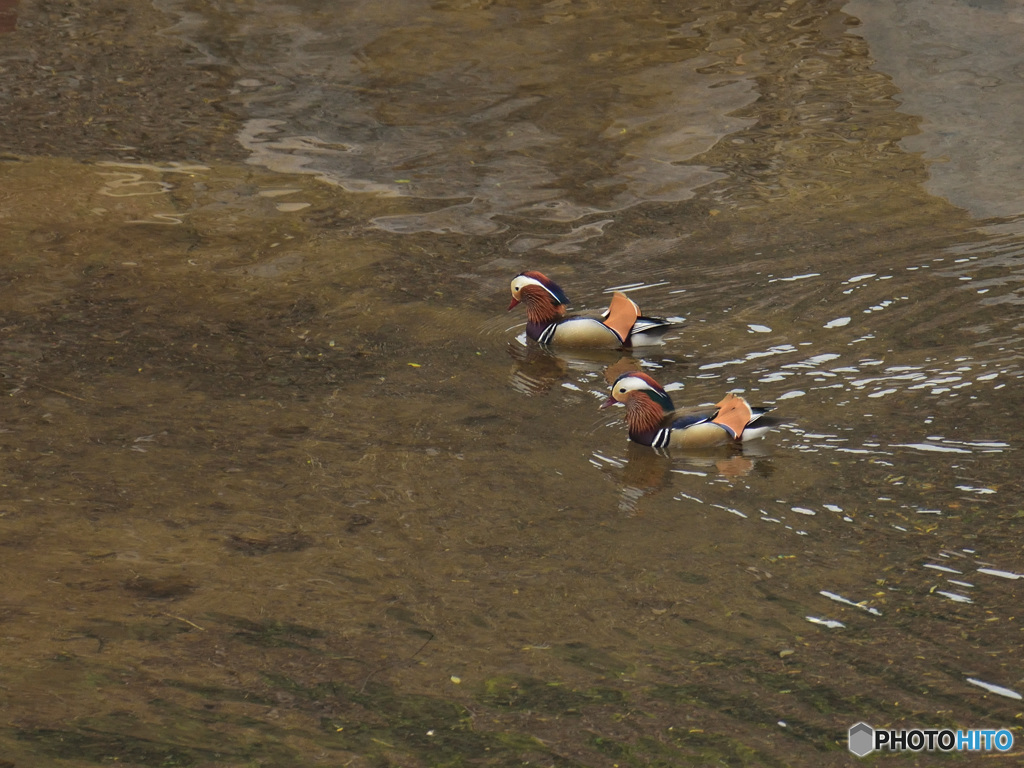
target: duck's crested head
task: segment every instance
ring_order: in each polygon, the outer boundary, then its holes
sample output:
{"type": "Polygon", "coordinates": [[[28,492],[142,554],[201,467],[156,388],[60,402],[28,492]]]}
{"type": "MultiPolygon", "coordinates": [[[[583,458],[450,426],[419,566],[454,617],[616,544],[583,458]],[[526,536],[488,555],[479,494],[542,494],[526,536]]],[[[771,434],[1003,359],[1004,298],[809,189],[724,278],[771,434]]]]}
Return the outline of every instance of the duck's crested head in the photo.
{"type": "Polygon", "coordinates": [[[674,411],[674,406],[670,397],[664,388],[648,375],[640,372],[628,372],[619,376],[612,385],[610,396],[601,407],[609,407],[617,402],[624,403],[626,407],[625,417],[631,438],[657,430],[664,420],[666,415],[674,411]]]}
{"type": "Polygon", "coordinates": [[[517,275],[511,282],[511,288],[512,300],[509,307],[510,310],[522,301],[526,301],[528,306],[549,306],[553,308],[563,307],[570,301],[559,285],[538,271],[526,271],[517,275]]]}
{"type": "Polygon", "coordinates": [[[671,398],[663,387],[650,376],[643,372],[625,372],[618,376],[612,385],[609,399],[605,402],[604,407],[612,405],[616,402],[627,403],[636,401],[639,396],[657,405],[665,413],[672,412],[674,408],[671,398]]]}

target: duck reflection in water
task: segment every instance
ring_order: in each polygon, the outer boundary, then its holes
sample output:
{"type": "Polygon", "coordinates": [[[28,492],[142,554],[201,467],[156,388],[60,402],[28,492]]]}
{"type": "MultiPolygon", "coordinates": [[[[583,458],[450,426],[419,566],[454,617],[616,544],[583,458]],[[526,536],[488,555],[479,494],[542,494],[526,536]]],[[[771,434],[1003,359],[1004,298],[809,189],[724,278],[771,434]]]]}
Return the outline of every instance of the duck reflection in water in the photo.
{"type": "Polygon", "coordinates": [[[774,471],[766,445],[762,443],[747,444],[740,448],[733,445],[723,445],[712,449],[683,451],[675,450],[670,454],[666,449],[654,449],[631,441],[627,445],[625,457],[617,456],[611,457],[595,452],[590,461],[617,484],[620,493],[619,510],[630,515],[642,513],[641,503],[646,498],[654,496],[672,486],[673,473],[682,476],[689,474],[703,475],[714,474],[730,480],[744,477],[753,473],[758,476],[768,476],[774,471]]]}
{"type": "Polygon", "coordinates": [[[536,344],[524,338],[508,342],[507,351],[515,363],[509,379],[512,388],[524,394],[535,396],[547,394],[554,387],[561,386],[569,377],[570,372],[589,374],[600,374],[610,383],[621,370],[636,370],[640,364],[635,358],[624,356],[621,350],[559,350],[557,353],[547,346],[536,344]]]}

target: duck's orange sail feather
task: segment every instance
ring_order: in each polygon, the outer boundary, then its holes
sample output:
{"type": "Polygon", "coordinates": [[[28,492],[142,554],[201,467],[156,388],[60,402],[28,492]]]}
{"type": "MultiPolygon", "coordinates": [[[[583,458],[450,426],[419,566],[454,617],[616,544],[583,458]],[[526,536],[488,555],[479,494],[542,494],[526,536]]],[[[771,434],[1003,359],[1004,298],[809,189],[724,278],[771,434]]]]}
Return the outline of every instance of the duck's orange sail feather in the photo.
{"type": "Polygon", "coordinates": [[[717,405],[719,414],[712,420],[716,423],[729,427],[737,440],[741,439],[742,433],[751,420],[753,413],[745,399],[730,392],[717,405]]]}
{"type": "Polygon", "coordinates": [[[626,341],[640,313],[638,306],[623,293],[615,292],[610,303],[607,317],[603,320],[603,324],[613,330],[619,337],[622,342],[626,341]]]}

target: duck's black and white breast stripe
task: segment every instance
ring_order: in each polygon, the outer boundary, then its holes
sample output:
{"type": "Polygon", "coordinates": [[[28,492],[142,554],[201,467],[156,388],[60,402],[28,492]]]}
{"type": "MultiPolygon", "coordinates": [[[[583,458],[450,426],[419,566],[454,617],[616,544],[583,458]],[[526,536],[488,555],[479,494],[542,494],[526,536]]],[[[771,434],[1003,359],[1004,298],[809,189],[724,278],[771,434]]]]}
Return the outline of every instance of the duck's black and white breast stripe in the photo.
{"type": "Polygon", "coordinates": [[[556,331],[558,323],[551,323],[540,333],[537,340],[541,343],[546,344],[551,343],[556,331]]]}
{"type": "Polygon", "coordinates": [[[655,432],[650,445],[656,448],[663,448],[669,445],[671,438],[671,428],[662,428],[655,432]]]}

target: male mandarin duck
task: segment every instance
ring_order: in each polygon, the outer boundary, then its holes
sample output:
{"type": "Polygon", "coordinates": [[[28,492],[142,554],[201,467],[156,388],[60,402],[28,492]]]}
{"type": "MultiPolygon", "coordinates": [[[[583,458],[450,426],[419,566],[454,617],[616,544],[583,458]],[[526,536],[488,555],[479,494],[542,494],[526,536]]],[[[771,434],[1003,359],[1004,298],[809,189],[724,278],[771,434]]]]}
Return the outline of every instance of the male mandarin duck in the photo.
{"type": "Polygon", "coordinates": [[[638,372],[628,372],[619,376],[612,385],[611,395],[601,407],[605,408],[620,402],[626,405],[625,419],[629,428],[629,439],[637,443],[657,448],[673,447],[688,449],[702,449],[731,444],[738,444],[759,438],[776,425],[776,420],[765,416],[769,409],[750,406],[744,398],[731,393],[718,403],[715,412],[677,416],[670,395],[649,375],[638,372]]]}
{"type": "Polygon", "coordinates": [[[511,283],[512,300],[508,310],[525,302],[527,315],[527,336],[543,344],[610,349],[659,343],[661,336],[675,324],[663,319],[643,316],[638,306],[622,292],[615,292],[608,309],[600,319],[580,316],[566,316],[566,306],[569,301],[561,287],[538,271],[526,271],[516,276],[511,283]]]}

